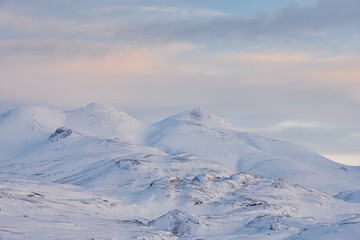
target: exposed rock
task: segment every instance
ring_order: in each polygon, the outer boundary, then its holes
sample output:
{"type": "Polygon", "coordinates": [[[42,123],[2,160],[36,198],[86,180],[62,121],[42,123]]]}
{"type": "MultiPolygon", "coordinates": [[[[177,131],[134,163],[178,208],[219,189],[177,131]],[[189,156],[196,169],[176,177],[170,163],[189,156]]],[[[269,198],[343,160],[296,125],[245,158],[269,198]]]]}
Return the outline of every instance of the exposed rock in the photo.
{"type": "Polygon", "coordinates": [[[61,128],[57,128],[56,130],[49,138],[50,141],[58,141],[60,139],[65,138],[73,134],[73,131],[72,130],[65,127],[59,127],[61,128]]]}

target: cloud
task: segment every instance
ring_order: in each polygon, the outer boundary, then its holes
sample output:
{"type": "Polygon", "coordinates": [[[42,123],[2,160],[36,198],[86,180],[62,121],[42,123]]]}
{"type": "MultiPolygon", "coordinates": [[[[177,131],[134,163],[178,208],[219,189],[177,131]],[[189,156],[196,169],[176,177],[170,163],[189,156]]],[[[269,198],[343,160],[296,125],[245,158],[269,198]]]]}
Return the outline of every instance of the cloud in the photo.
{"type": "MultiPolygon", "coordinates": [[[[259,14],[251,17],[245,16],[210,16],[207,18],[198,19],[194,24],[193,16],[188,19],[181,18],[177,20],[171,19],[168,21],[141,21],[128,27],[127,34],[134,39],[138,36],[143,39],[151,39],[157,41],[170,41],[174,39],[188,41],[212,41],[216,40],[227,41],[247,41],[251,39],[262,41],[272,39],[279,39],[289,41],[299,42],[300,39],[303,42],[309,41],[309,45],[314,44],[310,39],[323,40],[330,36],[342,34],[341,37],[346,40],[360,25],[360,18],[359,14],[360,7],[359,1],[355,0],[335,1],[337,0],[320,0],[317,5],[305,7],[299,7],[296,5],[292,5],[274,13],[266,14],[259,14]]],[[[120,37],[122,32],[120,31],[118,37],[120,37]]]]}
{"type": "Polygon", "coordinates": [[[324,119],[323,121],[313,120],[286,120],[270,126],[262,128],[260,127],[251,129],[251,131],[263,136],[270,136],[270,137],[296,143],[307,147],[334,160],[347,164],[359,165],[360,155],[359,145],[360,139],[352,133],[360,131],[359,126],[351,126],[351,124],[347,125],[340,121],[336,122],[324,119]]]}
{"type": "Polygon", "coordinates": [[[89,40],[95,41],[99,39],[107,39],[112,37],[119,33],[122,29],[126,27],[124,21],[118,20],[114,21],[100,20],[84,20],[76,19],[76,17],[68,19],[60,19],[48,17],[31,16],[17,12],[2,10],[0,10],[0,28],[5,32],[4,36],[13,39],[21,39],[26,40],[30,38],[56,39],[61,39],[65,41],[68,39],[89,40]]]}
{"type": "Polygon", "coordinates": [[[317,68],[312,69],[312,78],[328,82],[347,83],[354,83],[360,85],[360,56],[338,56],[333,58],[327,58],[320,60],[316,61],[317,68]]]}
{"type": "Polygon", "coordinates": [[[276,124],[270,128],[268,129],[271,131],[283,131],[290,128],[302,128],[309,129],[326,130],[334,128],[331,124],[317,121],[299,120],[288,120],[276,124]]]}
{"type": "Polygon", "coordinates": [[[26,36],[59,37],[70,37],[74,39],[106,39],[114,41],[161,42],[177,41],[196,42],[209,42],[220,41],[235,44],[243,42],[251,46],[250,40],[261,42],[266,45],[266,41],[273,41],[272,45],[276,43],[276,39],[282,41],[277,44],[300,47],[321,47],[324,43],[331,44],[328,38],[332,36],[334,41],[355,41],[358,37],[354,38],[360,26],[360,2],[356,0],[346,0],[342,1],[332,0],[320,0],[317,4],[303,7],[294,4],[273,13],[265,13],[249,16],[230,15],[215,10],[180,7],[166,7],[153,5],[149,6],[119,6],[100,8],[94,11],[137,11],[141,13],[135,20],[127,15],[117,14],[110,18],[97,18],[88,13],[85,18],[73,16],[69,19],[62,19],[30,16],[15,12],[3,10],[0,15],[0,27],[10,29],[26,36]],[[148,16],[146,12],[160,12],[167,14],[161,17],[148,16]]]}
{"type": "Polygon", "coordinates": [[[98,8],[90,10],[84,12],[87,14],[103,13],[116,12],[124,12],[128,11],[149,13],[153,13],[160,14],[158,13],[167,14],[172,17],[175,15],[178,17],[180,16],[185,17],[210,17],[229,16],[229,14],[219,11],[207,9],[198,8],[184,7],[176,7],[156,6],[114,6],[110,7],[98,8]]]}
{"type": "Polygon", "coordinates": [[[351,135],[355,138],[359,139],[360,141],[360,132],[356,133],[352,133],[351,135]]]}
{"type": "Polygon", "coordinates": [[[360,153],[359,155],[353,154],[322,154],[326,157],[332,160],[335,160],[340,163],[353,166],[359,166],[360,158],[360,153]]]}
{"type": "Polygon", "coordinates": [[[120,48],[115,44],[109,44],[102,42],[93,42],[70,39],[65,40],[53,38],[30,38],[25,40],[23,39],[0,39],[0,52],[1,56],[0,61],[7,58],[11,56],[16,56],[20,57],[26,55],[50,56],[54,59],[60,58],[64,58],[74,56],[101,56],[105,55],[114,50],[114,48],[120,48]]]}
{"type": "Polygon", "coordinates": [[[251,132],[261,132],[267,134],[272,133],[281,134],[285,136],[289,133],[301,131],[314,132],[329,132],[339,131],[341,127],[334,122],[314,120],[295,119],[293,120],[287,120],[276,123],[272,125],[268,125],[264,127],[260,127],[249,129],[243,129],[251,132]]]}
{"type": "Polygon", "coordinates": [[[271,63],[269,64],[276,63],[286,64],[295,63],[300,63],[305,62],[310,60],[310,57],[303,54],[283,54],[279,53],[275,54],[268,53],[270,54],[262,53],[241,53],[239,54],[230,54],[226,56],[222,56],[220,57],[220,61],[222,61],[226,63],[232,63],[236,62],[241,63],[247,62],[258,63],[271,63]]]}
{"type": "MultiPolygon", "coordinates": [[[[181,76],[181,71],[177,68],[172,59],[203,47],[198,45],[183,43],[172,43],[160,46],[149,47],[145,46],[141,47],[128,45],[124,47],[118,45],[105,47],[106,43],[94,45],[90,43],[84,44],[81,55],[74,45],[65,45],[68,51],[72,50],[78,53],[62,55],[63,46],[58,41],[50,41],[48,46],[62,46],[58,49],[49,52],[45,51],[39,54],[39,50],[27,51],[19,51],[0,58],[0,101],[30,101],[34,103],[48,102],[55,105],[60,103],[69,106],[73,103],[79,103],[86,104],[92,101],[106,102],[107,101],[137,104],[144,104],[143,97],[148,96],[148,104],[161,101],[169,95],[174,94],[173,90],[167,91],[166,88],[176,88],[176,84],[172,83],[175,74],[181,76]],[[101,54],[86,54],[86,49],[91,50],[96,45],[101,54]],[[155,90],[158,96],[152,96],[155,90]],[[101,52],[102,47],[105,51],[101,52]]],[[[29,46],[38,46],[45,42],[37,43],[35,39],[33,43],[28,42],[29,46]]],[[[2,45],[0,41],[0,50],[2,45]]]]}

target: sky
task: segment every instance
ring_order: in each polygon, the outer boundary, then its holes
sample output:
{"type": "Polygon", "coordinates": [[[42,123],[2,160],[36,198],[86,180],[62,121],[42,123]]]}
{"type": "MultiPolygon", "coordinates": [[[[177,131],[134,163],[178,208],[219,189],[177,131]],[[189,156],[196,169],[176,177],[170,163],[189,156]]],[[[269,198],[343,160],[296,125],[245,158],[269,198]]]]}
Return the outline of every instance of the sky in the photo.
{"type": "Polygon", "coordinates": [[[93,102],[109,104],[147,123],[156,122],[170,115],[197,107],[201,107],[224,118],[242,130],[303,145],[336,161],[352,165],[360,165],[360,0],[354,0],[147,0],[73,0],[0,0],[0,112],[22,105],[45,105],[67,110],[81,107],[93,102]]]}

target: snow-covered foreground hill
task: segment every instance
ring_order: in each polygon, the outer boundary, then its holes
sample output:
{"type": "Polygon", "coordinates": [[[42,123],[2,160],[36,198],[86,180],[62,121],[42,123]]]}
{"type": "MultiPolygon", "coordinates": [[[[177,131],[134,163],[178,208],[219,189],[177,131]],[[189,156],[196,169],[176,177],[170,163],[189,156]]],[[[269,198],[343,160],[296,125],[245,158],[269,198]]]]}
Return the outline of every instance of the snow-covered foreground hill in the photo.
{"type": "Polygon", "coordinates": [[[336,163],[300,146],[241,132],[222,119],[201,109],[196,109],[173,116],[153,125],[147,125],[111,107],[98,104],[92,104],[81,109],[65,112],[42,107],[20,107],[0,115],[0,239],[265,239],[356,239],[360,234],[360,207],[358,198],[360,190],[360,169],[336,163]]]}

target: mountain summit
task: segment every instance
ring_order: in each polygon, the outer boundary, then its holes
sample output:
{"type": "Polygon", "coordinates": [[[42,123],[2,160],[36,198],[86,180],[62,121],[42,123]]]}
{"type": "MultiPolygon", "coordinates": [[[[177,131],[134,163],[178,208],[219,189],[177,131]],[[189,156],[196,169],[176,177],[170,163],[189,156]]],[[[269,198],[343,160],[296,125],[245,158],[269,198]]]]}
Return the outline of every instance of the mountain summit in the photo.
{"type": "Polygon", "coordinates": [[[162,128],[178,124],[199,124],[212,128],[220,128],[235,129],[237,128],[233,126],[225,120],[224,119],[204,110],[204,109],[198,107],[194,109],[183,112],[172,116],[156,124],[154,124],[162,128]]]}
{"type": "Polygon", "coordinates": [[[82,134],[90,136],[96,136],[106,138],[119,138],[128,141],[138,141],[141,137],[141,131],[145,131],[146,126],[142,123],[124,112],[118,110],[113,107],[106,105],[95,103],[91,103],[85,107],[71,111],[66,112],[66,118],[64,122],[64,126],[72,129],[82,134]]]}

